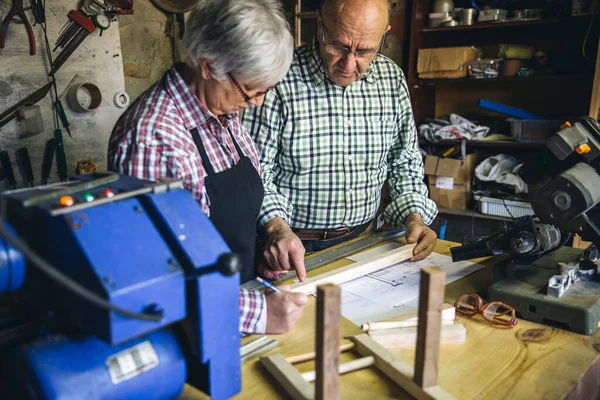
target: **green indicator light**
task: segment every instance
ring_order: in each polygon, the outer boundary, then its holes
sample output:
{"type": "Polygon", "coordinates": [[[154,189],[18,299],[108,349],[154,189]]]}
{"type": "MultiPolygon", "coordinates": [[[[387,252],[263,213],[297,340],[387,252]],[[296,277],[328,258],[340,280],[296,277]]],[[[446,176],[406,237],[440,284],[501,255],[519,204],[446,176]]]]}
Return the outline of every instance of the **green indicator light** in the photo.
{"type": "Polygon", "coordinates": [[[89,193],[85,193],[83,196],[83,198],[86,202],[90,202],[94,200],[94,198],[93,194],[89,193]]]}

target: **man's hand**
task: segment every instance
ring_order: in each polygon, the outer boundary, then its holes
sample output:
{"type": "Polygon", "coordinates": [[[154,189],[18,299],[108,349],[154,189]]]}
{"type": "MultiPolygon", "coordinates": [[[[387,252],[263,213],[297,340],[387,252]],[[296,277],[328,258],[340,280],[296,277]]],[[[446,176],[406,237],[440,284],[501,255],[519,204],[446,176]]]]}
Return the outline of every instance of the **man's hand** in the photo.
{"type": "Polygon", "coordinates": [[[285,292],[281,293],[269,291],[265,294],[267,309],[267,320],[265,333],[270,334],[279,334],[287,332],[293,329],[301,315],[304,306],[308,301],[307,295],[300,293],[295,293],[289,292],[289,285],[283,285],[278,287],[285,292]]]}
{"type": "Polygon", "coordinates": [[[423,259],[430,255],[434,248],[436,243],[437,237],[436,233],[427,226],[422,220],[421,216],[417,213],[412,213],[406,218],[405,222],[406,232],[405,237],[408,244],[417,243],[413,251],[413,257],[409,260],[415,261],[423,259]]]}
{"type": "Polygon", "coordinates": [[[295,270],[300,281],[303,281],[306,277],[306,272],[304,262],[305,249],[301,241],[298,237],[285,222],[282,218],[276,217],[267,222],[265,226],[265,231],[267,235],[267,243],[263,254],[267,267],[259,265],[259,271],[266,279],[276,279],[279,275],[288,271],[295,270]]]}

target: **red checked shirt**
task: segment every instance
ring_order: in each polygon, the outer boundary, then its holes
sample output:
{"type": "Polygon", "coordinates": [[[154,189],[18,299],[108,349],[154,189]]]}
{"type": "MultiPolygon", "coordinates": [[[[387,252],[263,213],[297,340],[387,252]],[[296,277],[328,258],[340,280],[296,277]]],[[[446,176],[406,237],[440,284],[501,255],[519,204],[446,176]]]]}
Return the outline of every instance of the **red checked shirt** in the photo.
{"type": "MultiPolygon", "coordinates": [[[[197,128],[213,168],[217,172],[229,169],[240,161],[231,136],[235,137],[243,153],[249,157],[252,163],[260,174],[257,149],[254,143],[241,124],[237,115],[215,117],[198,99],[192,92],[179,74],[182,64],[174,66],[156,83],[143,93],[119,119],[111,135],[108,150],[108,168],[123,174],[153,181],[169,178],[182,180],[185,187],[196,197],[206,215],[210,215],[210,200],[205,189],[204,180],[207,175],[190,132],[193,128],[197,128]]],[[[264,295],[260,292],[240,289],[240,333],[263,333],[266,325],[266,305],[264,295]]]]}

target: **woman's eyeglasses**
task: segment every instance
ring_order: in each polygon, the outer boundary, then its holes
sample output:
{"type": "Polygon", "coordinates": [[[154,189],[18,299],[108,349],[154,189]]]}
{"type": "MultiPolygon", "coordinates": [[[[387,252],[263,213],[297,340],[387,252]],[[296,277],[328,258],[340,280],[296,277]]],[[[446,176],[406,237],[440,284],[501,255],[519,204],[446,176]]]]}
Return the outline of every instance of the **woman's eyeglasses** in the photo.
{"type": "Polygon", "coordinates": [[[239,83],[230,73],[226,73],[226,74],[229,79],[237,89],[244,99],[245,102],[248,102],[256,98],[266,95],[266,93],[275,88],[278,85],[274,85],[268,88],[264,91],[257,92],[254,96],[250,96],[242,87],[239,83]]]}
{"type": "Polygon", "coordinates": [[[514,308],[504,303],[497,301],[486,303],[484,301],[480,296],[474,293],[465,293],[458,297],[454,305],[457,312],[466,316],[472,316],[476,314],[480,314],[487,320],[493,324],[500,326],[511,327],[517,324],[516,313],[514,308]]]}

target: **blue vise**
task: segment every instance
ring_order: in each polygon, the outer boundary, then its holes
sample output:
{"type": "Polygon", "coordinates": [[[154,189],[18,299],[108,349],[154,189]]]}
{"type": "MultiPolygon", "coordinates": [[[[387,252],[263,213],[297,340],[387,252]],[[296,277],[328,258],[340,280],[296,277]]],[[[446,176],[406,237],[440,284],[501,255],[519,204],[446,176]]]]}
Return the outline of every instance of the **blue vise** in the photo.
{"type": "Polygon", "coordinates": [[[236,394],[241,390],[239,316],[239,263],[197,202],[179,182],[156,184],[116,174],[88,174],[67,183],[0,193],[0,293],[13,293],[8,311],[0,314],[0,391],[3,399],[173,399],[181,392],[186,381],[216,399],[226,399],[236,394]]]}

